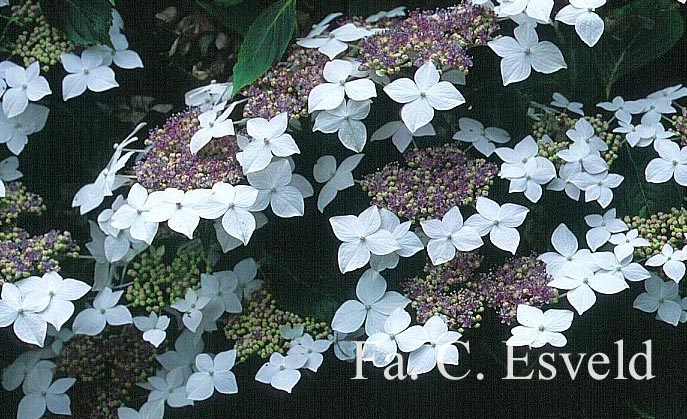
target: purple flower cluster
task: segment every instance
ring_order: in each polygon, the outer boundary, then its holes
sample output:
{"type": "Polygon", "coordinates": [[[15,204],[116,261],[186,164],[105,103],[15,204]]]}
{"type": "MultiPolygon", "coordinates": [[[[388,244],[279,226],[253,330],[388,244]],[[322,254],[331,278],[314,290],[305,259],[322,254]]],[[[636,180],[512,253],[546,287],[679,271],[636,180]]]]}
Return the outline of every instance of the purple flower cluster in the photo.
{"type": "Polygon", "coordinates": [[[16,227],[0,234],[0,283],[16,281],[32,275],[41,275],[49,271],[60,271],[60,260],[67,258],[78,258],[78,247],[71,237],[69,232],[52,230],[44,234],[32,236],[23,229],[16,227]]]}
{"type": "Polygon", "coordinates": [[[481,7],[468,4],[461,4],[454,7],[432,11],[411,11],[406,19],[393,20],[385,25],[386,30],[362,40],[360,57],[364,67],[390,74],[398,73],[402,68],[411,66],[418,67],[431,59],[438,67],[456,69],[466,73],[472,65],[472,59],[467,53],[467,47],[484,45],[491,40],[498,27],[493,13],[481,7]]]}
{"type": "Polygon", "coordinates": [[[411,306],[415,309],[417,322],[423,324],[435,314],[444,315],[450,329],[462,332],[466,329],[479,327],[484,309],[481,295],[473,290],[477,276],[476,272],[482,261],[482,257],[474,253],[463,253],[459,252],[454,259],[442,265],[437,266],[427,265],[424,269],[424,275],[409,279],[403,283],[403,289],[411,301],[411,306]]]}
{"type": "Polygon", "coordinates": [[[233,184],[238,183],[243,177],[241,168],[235,156],[239,150],[235,137],[231,136],[220,138],[215,138],[196,154],[192,154],[189,147],[192,135],[199,129],[198,110],[191,110],[170,117],[165,122],[162,127],[151,130],[145,144],[151,147],[149,151],[134,167],[134,171],[139,183],[150,191],[162,190],[173,187],[185,190],[204,188],[211,188],[214,183],[222,181],[233,184]]]}
{"type": "Polygon", "coordinates": [[[322,75],[323,69],[328,60],[326,56],[315,49],[306,49],[295,45],[291,50],[284,62],[276,65],[263,76],[243,91],[242,95],[248,99],[243,112],[245,117],[251,118],[258,117],[269,119],[282,112],[287,112],[291,118],[297,119],[303,116],[307,116],[307,101],[310,91],[316,86],[324,82],[322,75]]]}
{"type": "Polygon", "coordinates": [[[681,113],[677,115],[671,116],[671,123],[672,127],[669,128],[669,130],[675,132],[678,139],[681,147],[687,146],[687,108],[682,108],[681,113]]]}
{"type": "Polygon", "coordinates": [[[502,265],[481,276],[478,282],[478,292],[482,295],[487,306],[494,309],[501,318],[503,323],[510,324],[516,317],[517,305],[522,304],[538,307],[551,303],[557,296],[557,290],[546,285],[553,279],[547,274],[545,263],[537,259],[536,255],[520,257],[515,257],[508,260],[502,265]]]}
{"type": "Polygon", "coordinates": [[[16,221],[20,216],[29,214],[34,215],[40,215],[46,209],[42,199],[39,195],[27,191],[21,182],[11,182],[6,185],[6,196],[0,199],[0,229],[11,227],[15,225],[16,221]]]}
{"type": "Polygon", "coordinates": [[[414,150],[404,154],[407,167],[402,167],[397,163],[388,164],[380,170],[364,177],[360,184],[372,199],[371,204],[386,208],[400,216],[411,220],[420,221],[430,218],[441,218],[451,207],[470,204],[479,196],[486,196],[493,180],[498,171],[497,166],[482,159],[473,160],[466,158],[462,151],[454,143],[445,145],[414,150]]]}

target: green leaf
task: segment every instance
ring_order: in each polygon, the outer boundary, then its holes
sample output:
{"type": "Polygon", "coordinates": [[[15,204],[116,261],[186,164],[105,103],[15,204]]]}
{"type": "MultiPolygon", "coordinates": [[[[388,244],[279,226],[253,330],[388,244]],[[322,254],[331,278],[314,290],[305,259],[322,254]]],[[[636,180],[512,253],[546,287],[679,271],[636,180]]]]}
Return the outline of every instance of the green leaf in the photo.
{"type": "Polygon", "coordinates": [[[296,0],[280,0],[272,5],[257,17],[250,27],[240,48],[237,61],[233,68],[233,96],[244,87],[250,84],[263,74],[283,55],[296,28],[296,0]]]}
{"type": "Polygon", "coordinates": [[[89,46],[99,44],[112,46],[108,32],[112,22],[112,16],[107,0],[40,0],[40,5],[48,20],[52,25],[62,30],[71,41],[78,45],[89,46]]]}
{"type": "Polygon", "coordinates": [[[595,54],[594,63],[605,82],[607,96],[609,95],[613,84],[622,77],[660,57],[671,49],[684,33],[684,21],[674,1],[668,0],[634,0],[628,4],[612,11],[607,20],[607,30],[604,34],[595,54]]]}

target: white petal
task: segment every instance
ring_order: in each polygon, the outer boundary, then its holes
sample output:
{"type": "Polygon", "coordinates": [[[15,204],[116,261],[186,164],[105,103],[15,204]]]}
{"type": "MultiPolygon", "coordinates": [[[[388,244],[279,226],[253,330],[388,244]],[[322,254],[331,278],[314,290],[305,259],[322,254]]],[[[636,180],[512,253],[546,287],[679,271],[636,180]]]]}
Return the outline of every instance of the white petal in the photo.
{"type": "Polygon", "coordinates": [[[580,15],[575,23],[575,30],[585,44],[592,48],[600,39],[604,31],[604,22],[596,13],[588,12],[580,15]]]}

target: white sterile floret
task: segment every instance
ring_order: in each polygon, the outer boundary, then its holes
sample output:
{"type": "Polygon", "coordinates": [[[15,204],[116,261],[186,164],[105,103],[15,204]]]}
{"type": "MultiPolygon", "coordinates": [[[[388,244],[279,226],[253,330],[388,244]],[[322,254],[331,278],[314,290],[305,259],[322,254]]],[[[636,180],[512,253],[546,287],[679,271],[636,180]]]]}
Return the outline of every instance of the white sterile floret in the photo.
{"type": "Polygon", "coordinates": [[[179,367],[191,370],[194,365],[196,355],[203,352],[204,344],[202,339],[197,339],[198,336],[187,330],[184,330],[174,343],[174,349],[155,356],[156,359],[167,372],[179,367]]]}
{"type": "Polygon", "coordinates": [[[251,186],[258,190],[258,197],[251,210],[261,211],[270,206],[275,215],[284,218],[299,216],[304,215],[304,199],[302,194],[296,187],[291,185],[292,176],[291,167],[288,161],[284,159],[280,159],[272,162],[264,169],[260,171],[249,173],[247,179],[251,186]]]}
{"type": "Polygon", "coordinates": [[[291,340],[299,338],[304,336],[304,330],[305,325],[301,323],[292,326],[288,325],[279,325],[279,332],[281,337],[286,340],[291,340]]]}
{"type": "Polygon", "coordinates": [[[198,116],[200,127],[193,135],[190,142],[190,150],[194,155],[214,138],[220,138],[235,134],[233,122],[229,117],[237,104],[235,101],[222,111],[222,109],[211,108],[198,116]]]}
{"type": "Polygon", "coordinates": [[[317,35],[309,35],[305,38],[299,38],[296,43],[305,48],[317,48],[319,52],[324,53],[331,61],[339,54],[347,50],[348,46],[347,42],[357,41],[372,34],[372,32],[362,27],[358,27],[352,23],[348,23],[333,30],[326,36],[321,37],[317,36],[325,30],[329,22],[326,22],[311,31],[311,34],[316,30],[321,30],[317,35]]]}
{"type": "Polygon", "coordinates": [[[582,108],[583,104],[579,102],[571,102],[564,96],[560,92],[555,92],[552,96],[551,106],[559,107],[584,117],[584,112],[582,108]]]}
{"type": "Polygon", "coordinates": [[[607,243],[612,234],[619,233],[627,230],[628,228],[624,221],[616,218],[616,212],[615,207],[606,211],[603,215],[597,214],[591,214],[584,217],[585,222],[590,228],[586,234],[587,243],[592,251],[596,251],[600,247],[607,243]]]}
{"type": "Polygon", "coordinates": [[[625,101],[621,96],[615,96],[611,102],[602,102],[597,104],[597,106],[605,110],[613,112],[615,117],[620,121],[629,122],[632,120],[632,115],[641,113],[643,109],[643,103],[636,101],[625,101]]]}
{"type": "Polygon", "coordinates": [[[401,17],[405,16],[405,12],[406,6],[400,6],[387,11],[380,11],[372,15],[368,16],[365,20],[365,22],[374,23],[379,21],[383,19],[389,19],[394,18],[401,17]]]}
{"type": "Polygon", "coordinates": [[[234,85],[230,82],[220,83],[213,81],[211,83],[191,90],[185,93],[185,104],[190,107],[198,107],[202,113],[229,99],[234,85]]]}
{"type": "Polygon", "coordinates": [[[386,269],[392,269],[396,267],[399,261],[400,257],[408,257],[412,256],[424,248],[424,246],[419,238],[414,232],[410,231],[411,221],[401,223],[399,218],[392,212],[386,209],[380,209],[381,224],[381,228],[391,232],[393,237],[397,240],[401,248],[389,254],[380,256],[372,254],[370,258],[370,266],[374,269],[380,272],[386,269]]]}
{"type": "Polygon", "coordinates": [[[40,66],[38,62],[34,62],[25,68],[17,65],[8,66],[4,71],[4,83],[6,83],[7,87],[3,95],[2,106],[4,114],[8,119],[19,115],[26,110],[30,101],[35,102],[52,93],[45,77],[40,76],[40,66]]]}
{"type": "Polygon", "coordinates": [[[361,121],[369,115],[371,101],[367,100],[361,101],[350,100],[342,102],[337,108],[323,111],[318,113],[313,126],[313,131],[320,131],[324,133],[332,133],[337,132],[339,140],[347,149],[357,152],[361,152],[366,143],[367,137],[367,130],[366,125],[361,121]]]}
{"type": "Polygon", "coordinates": [[[104,62],[103,54],[99,51],[88,49],[81,53],[81,57],[71,54],[61,54],[61,61],[64,68],[69,74],[63,79],[62,84],[63,99],[66,100],[83,94],[87,89],[96,92],[102,92],[119,86],[115,79],[115,74],[104,62]]]}
{"type": "Polygon", "coordinates": [[[504,86],[509,84],[527,79],[530,75],[532,70],[546,74],[550,74],[567,67],[561,52],[555,45],[547,41],[540,41],[534,28],[526,24],[515,27],[514,32],[515,38],[504,36],[489,42],[488,45],[498,56],[502,57],[500,66],[504,86]]]}
{"type": "Polygon", "coordinates": [[[642,311],[649,313],[657,312],[657,319],[676,326],[681,320],[683,311],[682,304],[679,293],[679,287],[677,283],[673,281],[664,282],[658,275],[653,275],[644,282],[646,292],[641,294],[634,300],[633,307],[642,311]]]}
{"type": "Polygon", "coordinates": [[[26,109],[21,113],[13,117],[8,118],[5,114],[0,113],[0,143],[4,143],[13,154],[18,155],[22,152],[28,142],[28,136],[42,130],[46,124],[49,112],[49,109],[45,106],[29,103],[26,109]]]}
{"type": "Polygon", "coordinates": [[[240,313],[242,309],[241,301],[236,293],[238,282],[238,277],[233,271],[219,271],[212,274],[201,274],[201,287],[199,291],[199,295],[211,298],[211,303],[216,303],[219,307],[220,313],[240,313]]]}
{"type": "Polygon", "coordinates": [[[250,299],[251,294],[255,291],[261,289],[263,285],[263,281],[257,278],[257,273],[258,266],[256,262],[253,258],[246,258],[237,263],[234,267],[233,271],[237,278],[237,286],[235,291],[240,300],[245,299],[250,299]]]}
{"type": "Polygon", "coordinates": [[[430,239],[427,245],[427,252],[431,260],[433,265],[439,265],[451,260],[455,257],[456,250],[463,251],[469,251],[474,250],[482,246],[483,242],[479,234],[474,228],[463,225],[463,218],[458,207],[454,206],[445,214],[441,220],[436,219],[432,219],[421,221],[421,227],[424,232],[430,239]]]}
{"type": "Polygon", "coordinates": [[[467,117],[459,118],[459,124],[460,130],[453,135],[453,139],[471,143],[477,151],[488,157],[493,153],[496,147],[494,143],[500,144],[504,144],[510,141],[510,135],[504,129],[492,127],[485,128],[481,122],[467,117]]]}
{"type": "Polygon", "coordinates": [[[74,312],[74,306],[72,302],[78,300],[91,290],[91,286],[81,281],[69,278],[64,279],[55,271],[46,272],[42,277],[35,276],[31,276],[14,283],[21,291],[23,295],[32,295],[34,296],[42,294],[48,297],[49,303],[45,310],[41,312],[41,316],[58,331],[59,331],[64,323],[69,320],[74,312]]]}
{"type": "Polygon", "coordinates": [[[13,330],[16,336],[24,342],[37,345],[42,347],[44,342],[47,331],[47,323],[41,313],[48,305],[51,300],[47,294],[34,292],[24,295],[16,285],[7,282],[2,285],[2,290],[0,296],[0,327],[6,327],[13,324],[13,330]]]}
{"type": "Polygon", "coordinates": [[[410,327],[411,319],[410,315],[402,308],[398,308],[391,313],[384,323],[382,330],[370,336],[364,343],[362,358],[366,361],[372,361],[376,367],[383,367],[389,365],[397,356],[399,350],[406,352],[411,352],[421,347],[428,339],[426,332],[422,326],[418,325],[410,327]]]}
{"type": "Polygon", "coordinates": [[[672,100],[667,97],[655,96],[652,97],[648,97],[639,101],[645,105],[643,110],[644,114],[641,119],[641,123],[646,124],[653,124],[660,121],[664,114],[672,114],[677,112],[673,104],[672,100]]]}
{"type": "Polygon", "coordinates": [[[113,25],[109,30],[109,34],[113,49],[107,46],[104,46],[107,50],[109,60],[105,61],[105,65],[110,65],[109,61],[113,62],[118,68],[126,69],[143,68],[143,64],[139,55],[134,51],[129,49],[129,44],[125,35],[121,33],[117,27],[113,25]]]}
{"type": "Polygon", "coordinates": [[[330,25],[332,21],[344,14],[340,12],[334,12],[336,13],[331,13],[324,17],[319,23],[312,25],[312,29],[309,32],[304,39],[307,39],[315,37],[323,33],[330,25]]]}
{"type": "Polygon", "coordinates": [[[213,185],[210,195],[196,206],[195,209],[202,218],[209,219],[215,219],[221,217],[221,225],[224,231],[229,235],[239,240],[246,246],[257,226],[256,219],[250,211],[258,198],[259,191],[251,186],[243,185],[234,186],[223,182],[219,182],[213,185]]]}
{"type": "Polygon", "coordinates": [[[546,263],[546,269],[548,274],[555,278],[562,269],[573,263],[582,264],[587,264],[591,263],[591,252],[587,249],[578,249],[578,240],[565,224],[561,223],[554,231],[551,238],[551,243],[556,251],[543,253],[538,258],[546,263]]]}
{"type": "Polygon", "coordinates": [[[520,242],[520,235],[516,228],[522,225],[530,209],[520,205],[508,203],[501,205],[490,199],[485,197],[478,197],[476,204],[477,213],[469,217],[466,221],[464,226],[473,228],[482,236],[489,235],[490,241],[497,247],[515,254],[520,242]]]}
{"type": "Polygon", "coordinates": [[[541,22],[549,22],[551,13],[554,5],[554,0],[500,0],[500,5],[495,8],[498,16],[507,17],[515,16],[524,13],[531,18],[541,22]]]}
{"type": "Polygon", "coordinates": [[[308,98],[308,112],[312,113],[319,110],[330,110],[339,107],[344,101],[346,97],[356,101],[364,101],[377,96],[375,85],[372,81],[366,78],[351,80],[347,80],[357,71],[354,65],[348,61],[339,59],[326,63],[323,69],[323,77],[326,82],[315,86],[310,92],[308,98]]]}
{"type": "Polygon", "coordinates": [[[504,162],[499,173],[500,178],[510,179],[509,192],[524,192],[525,196],[532,202],[537,203],[542,195],[542,185],[547,183],[556,177],[555,167],[549,159],[538,155],[539,150],[536,142],[531,136],[527,136],[515,145],[516,146],[512,149],[506,147],[498,148],[494,151],[504,162]]]}
{"type": "Polygon", "coordinates": [[[314,340],[312,336],[306,333],[300,337],[294,338],[289,349],[288,354],[303,354],[307,359],[305,366],[303,367],[316,373],[323,361],[323,357],[322,353],[326,352],[332,344],[332,342],[326,339],[322,339],[314,340]]]}
{"type": "Polygon", "coordinates": [[[390,231],[385,230],[381,228],[381,219],[378,207],[372,205],[358,216],[350,215],[331,217],[329,221],[336,237],[343,242],[338,251],[338,262],[340,270],[344,273],[355,270],[364,266],[370,261],[370,254],[382,256],[401,249],[401,247],[390,231]]]}
{"type": "Polygon", "coordinates": [[[328,337],[331,342],[334,349],[334,353],[337,358],[338,359],[345,362],[353,362],[356,357],[356,345],[355,340],[363,334],[362,329],[352,334],[342,333],[334,330],[328,337]]]}
{"type": "Polygon", "coordinates": [[[164,401],[162,399],[144,403],[138,411],[131,408],[122,406],[117,409],[117,414],[119,419],[163,419],[164,413],[164,401]]]}
{"type": "Polygon", "coordinates": [[[613,250],[618,259],[621,260],[633,254],[635,248],[640,247],[650,246],[650,243],[645,239],[639,236],[639,233],[637,229],[633,229],[625,233],[614,233],[609,240],[609,242],[615,245],[614,250],[613,250]]]}
{"type": "Polygon", "coordinates": [[[137,329],[143,332],[143,340],[147,341],[157,348],[166,338],[166,330],[169,324],[170,320],[169,316],[163,315],[158,317],[157,313],[151,312],[148,317],[142,316],[133,317],[133,323],[137,329]]]}
{"type": "Polygon", "coordinates": [[[604,31],[604,20],[596,14],[595,10],[605,4],[607,0],[569,0],[570,4],[562,8],[557,14],[555,19],[569,25],[573,25],[581,40],[590,47],[593,47],[600,39],[604,31]]]}
{"type": "Polygon", "coordinates": [[[132,238],[151,244],[158,231],[158,222],[146,221],[145,213],[147,210],[145,206],[149,196],[147,190],[137,182],[130,188],[126,202],[115,211],[111,218],[110,223],[112,227],[120,229],[129,229],[129,233],[132,238]]]}
{"type": "Polygon", "coordinates": [[[134,155],[134,151],[129,151],[124,154],[124,149],[132,143],[138,140],[134,135],[146,124],[142,123],[135,127],[133,131],[119,144],[115,145],[115,150],[108,164],[98,175],[94,183],[87,184],[80,188],[75,195],[72,201],[72,207],[79,207],[81,216],[100,206],[106,196],[112,196],[113,191],[124,185],[129,180],[125,177],[118,175],[118,172],[125,167],[130,158],[134,155]]]}
{"type": "Polygon", "coordinates": [[[327,155],[319,158],[313,168],[313,174],[317,183],[325,183],[318,195],[317,207],[320,212],[324,212],[324,209],[335,199],[338,192],[354,186],[354,180],[352,172],[358,165],[365,154],[357,154],[348,157],[342,161],[340,165],[337,167],[336,159],[331,155],[327,155]]]}
{"type": "Polygon", "coordinates": [[[203,314],[201,310],[210,302],[210,297],[206,296],[201,296],[194,290],[189,288],[186,291],[184,298],[178,300],[170,306],[183,314],[182,319],[183,324],[192,332],[195,332],[203,319],[203,314]]]}
{"type": "Polygon", "coordinates": [[[150,194],[144,207],[143,218],[146,222],[167,222],[169,228],[186,236],[191,240],[200,220],[200,214],[194,207],[201,205],[210,193],[210,190],[190,190],[185,192],[176,188],[168,188],[162,191],[156,191],[150,194]]]}
{"type": "Polygon", "coordinates": [[[579,173],[573,177],[572,182],[579,188],[585,192],[585,202],[597,201],[605,209],[613,200],[613,194],[612,189],[617,188],[625,178],[618,174],[609,173],[608,171],[597,174],[583,173],[579,173]]]}
{"type": "Polygon", "coordinates": [[[564,191],[569,198],[575,201],[579,201],[581,190],[574,184],[573,179],[579,172],[576,165],[565,164],[561,166],[559,173],[559,177],[552,180],[547,186],[547,190],[564,191]]]}
{"type": "Polygon", "coordinates": [[[168,371],[162,371],[162,375],[148,377],[148,382],[152,389],[148,396],[148,402],[152,402],[160,400],[165,401],[171,407],[180,407],[194,405],[193,401],[187,398],[186,393],[186,383],[192,372],[191,368],[187,366],[180,366],[168,371]]]}
{"type": "Polygon", "coordinates": [[[28,374],[22,388],[25,395],[19,403],[17,413],[17,419],[38,419],[44,416],[46,408],[50,412],[56,415],[71,415],[70,400],[69,396],[65,394],[76,382],[76,378],[62,378],[53,382],[53,371],[46,369],[35,370],[28,374]]]}
{"type": "Polygon", "coordinates": [[[301,373],[297,370],[304,367],[307,362],[307,357],[299,353],[294,353],[284,356],[275,351],[270,357],[269,362],[265,363],[258,371],[255,377],[256,381],[269,384],[276,389],[282,390],[290,393],[301,377],[301,373]]]}
{"type": "Polygon", "coordinates": [[[605,160],[601,157],[599,151],[591,149],[587,143],[582,141],[571,143],[568,148],[557,152],[557,156],[567,163],[575,166],[575,171],[579,173],[583,171],[592,174],[597,174],[608,170],[609,167],[605,160]]]}
{"type": "Polygon", "coordinates": [[[235,376],[231,370],[235,364],[236,354],[236,350],[231,350],[218,353],[214,357],[205,353],[197,355],[195,359],[195,364],[197,371],[192,374],[187,380],[186,385],[187,398],[191,400],[205,400],[212,396],[215,390],[223,394],[234,394],[238,392],[238,388],[235,376]]]}
{"type": "Polygon", "coordinates": [[[682,148],[676,143],[669,140],[658,140],[654,142],[654,148],[660,156],[650,161],[645,170],[645,175],[648,182],[653,183],[662,183],[666,182],[672,178],[680,185],[687,186],[687,146],[682,148]]]}
{"type": "Polygon", "coordinates": [[[599,252],[592,254],[596,263],[600,269],[599,272],[608,273],[612,274],[622,279],[634,282],[645,280],[651,276],[649,272],[642,266],[638,263],[632,261],[632,255],[630,255],[621,260],[618,259],[613,252],[599,252]]]}
{"type": "Polygon", "coordinates": [[[264,169],[270,162],[273,156],[280,157],[286,157],[300,153],[299,149],[291,135],[286,133],[288,125],[288,114],[283,112],[268,120],[261,118],[253,118],[248,120],[246,127],[248,133],[252,138],[248,144],[244,146],[242,151],[237,153],[236,157],[243,169],[244,174],[246,174],[264,169]]]}
{"type": "Polygon", "coordinates": [[[356,291],[357,300],[349,300],[343,303],[336,312],[332,321],[332,329],[342,333],[354,333],[364,325],[365,333],[370,336],[381,330],[388,316],[397,308],[405,308],[411,301],[395,291],[387,291],[387,281],[377,272],[371,269],[363,274],[357,284],[356,291]]]}
{"type": "Polygon", "coordinates": [[[438,363],[445,365],[458,365],[459,353],[457,347],[453,345],[461,337],[460,333],[453,331],[449,331],[445,321],[440,315],[433,315],[423,326],[427,342],[414,351],[410,353],[408,360],[408,374],[422,374],[433,370],[438,363]]]}
{"type": "Polygon", "coordinates": [[[23,352],[8,366],[2,370],[2,378],[1,382],[2,388],[8,391],[12,391],[20,387],[29,373],[36,370],[43,369],[52,370],[57,366],[51,361],[41,359],[42,351],[38,350],[23,352]]]}
{"type": "Polygon", "coordinates": [[[434,116],[434,110],[449,110],[465,103],[465,99],[457,89],[449,82],[440,80],[440,75],[433,62],[428,61],[415,72],[413,80],[406,78],[400,78],[385,86],[383,90],[390,98],[396,102],[404,104],[401,111],[401,118],[410,132],[414,132],[431,122],[434,116]]]}
{"type": "Polygon", "coordinates": [[[661,266],[667,277],[678,283],[681,281],[685,274],[686,269],[684,261],[687,259],[687,255],[684,254],[683,250],[674,250],[672,246],[668,243],[663,246],[661,253],[655,255],[651,257],[645,262],[646,266],[656,267],[661,266]]]}
{"type": "Polygon", "coordinates": [[[575,310],[581,315],[595,304],[596,300],[596,292],[604,294],[615,294],[620,292],[629,287],[624,279],[612,274],[603,272],[595,272],[587,266],[573,263],[566,266],[558,273],[553,281],[549,282],[548,286],[564,290],[567,290],[566,297],[575,310]]]}
{"type": "Polygon", "coordinates": [[[413,141],[415,137],[419,137],[432,136],[437,135],[431,123],[421,127],[413,132],[409,131],[409,130],[403,121],[392,121],[383,125],[372,134],[370,138],[371,141],[377,141],[391,138],[392,142],[399,152],[403,153],[413,141]]]}
{"type": "Polygon", "coordinates": [[[551,309],[544,312],[538,308],[520,304],[517,308],[517,320],[520,325],[514,327],[511,331],[512,335],[505,344],[509,346],[529,346],[535,348],[542,347],[548,343],[555,347],[562,347],[567,344],[567,340],[562,333],[570,328],[574,315],[572,311],[567,310],[551,309]]]}
{"type": "Polygon", "coordinates": [[[579,118],[576,122],[574,127],[566,131],[566,136],[574,142],[583,142],[589,145],[590,149],[594,151],[604,151],[608,150],[608,145],[596,135],[596,133],[592,125],[585,118],[579,118]]]}
{"type": "Polygon", "coordinates": [[[75,318],[72,327],[73,333],[94,336],[100,334],[104,329],[107,324],[115,326],[133,323],[132,317],[127,307],[117,304],[125,291],[117,291],[113,292],[110,288],[104,288],[95,298],[93,302],[93,308],[88,308],[80,312],[75,318]]]}

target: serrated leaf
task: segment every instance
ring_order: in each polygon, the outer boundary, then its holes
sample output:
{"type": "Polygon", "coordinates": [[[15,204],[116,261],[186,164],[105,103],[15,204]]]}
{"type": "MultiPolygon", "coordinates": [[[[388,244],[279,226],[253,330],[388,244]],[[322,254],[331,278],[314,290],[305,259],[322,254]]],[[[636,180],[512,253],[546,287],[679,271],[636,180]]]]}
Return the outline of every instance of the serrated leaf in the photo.
{"type": "Polygon", "coordinates": [[[89,46],[98,44],[112,46],[108,32],[112,22],[112,17],[108,1],[104,0],[40,0],[40,5],[48,20],[52,25],[62,30],[71,41],[78,45],[89,46]]]}
{"type": "Polygon", "coordinates": [[[233,96],[244,87],[250,84],[263,74],[283,55],[296,28],[296,0],[280,0],[261,13],[251,25],[244,39],[240,48],[237,61],[233,68],[233,96]]]}

